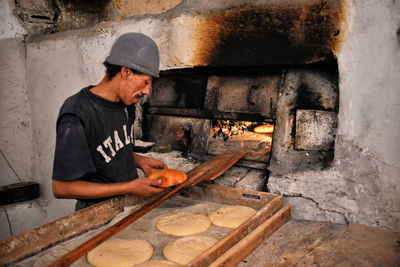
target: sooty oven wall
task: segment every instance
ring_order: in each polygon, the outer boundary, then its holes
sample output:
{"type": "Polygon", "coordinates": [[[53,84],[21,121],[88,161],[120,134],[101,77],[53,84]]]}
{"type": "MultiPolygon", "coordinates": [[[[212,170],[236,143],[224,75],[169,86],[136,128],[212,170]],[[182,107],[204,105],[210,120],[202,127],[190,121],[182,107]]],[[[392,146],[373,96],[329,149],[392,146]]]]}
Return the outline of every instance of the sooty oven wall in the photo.
{"type": "MultiPolygon", "coordinates": [[[[266,157],[253,157],[249,152],[245,159],[249,161],[248,167],[267,168],[278,175],[298,170],[319,169],[329,166],[333,158],[333,152],[337,123],[338,101],[338,73],[337,64],[333,53],[340,31],[340,1],[304,1],[293,3],[272,2],[267,5],[260,5],[256,2],[227,9],[212,8],[199,10],[199,15],[207,17],[195,34],[199,41],[193,61],[198,63],[199,67],[165,70],[154,84],[150,101],[145,108],[144,136],[149,140],[197,155],[209,155],[210,127],[212,119],[224,119],[265,123],[273,123],[275,127],[272,140],[272,150],[267,152],[266,157]],[[191,143],[183,143],[176,140],[179,135],[187,136],[191,143]]],[[[236,146],[227,148],[236,151],[236,146]]]]}

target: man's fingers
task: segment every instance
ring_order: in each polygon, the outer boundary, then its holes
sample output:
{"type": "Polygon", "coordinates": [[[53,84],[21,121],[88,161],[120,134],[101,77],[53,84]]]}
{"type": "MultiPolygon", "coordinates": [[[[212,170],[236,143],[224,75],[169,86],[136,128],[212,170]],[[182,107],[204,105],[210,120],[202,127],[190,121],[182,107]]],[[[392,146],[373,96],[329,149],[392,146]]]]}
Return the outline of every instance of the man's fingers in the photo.
{"type": "Polygon", "coordinates": [[[162,180],[160,179],[150,179],[150,183],[151,185],[155,185],[156,186],[161,184],[162,182],[162,180]]]}

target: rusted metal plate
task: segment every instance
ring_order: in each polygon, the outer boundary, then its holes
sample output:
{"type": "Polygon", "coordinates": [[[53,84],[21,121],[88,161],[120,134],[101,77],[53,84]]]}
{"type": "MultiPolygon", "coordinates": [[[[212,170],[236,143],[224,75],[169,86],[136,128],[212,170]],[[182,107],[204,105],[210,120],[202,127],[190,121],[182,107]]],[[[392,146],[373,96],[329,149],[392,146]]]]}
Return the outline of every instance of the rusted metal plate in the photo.
{"type": "Polygon", "coordinates": [[[303,150],[326,150],[333,149],[336,135],[337,121],[337,112],[314,110],[300,110],[300,109],[296,111],[296,129],[295,148],[303,150]]]}
{"type": "Polygon", "coordinates": [[[149,135],[149,139],[157,141],[158,145],[170,146],[174,150],[182,151],[184,148],[180,145],[182,140],[178,140],[178,128],[180,125],[184,127],[188,133],[187,138],[190,146],[189,150],[198,153],[203,154],[205,153],[207,138],[210,133],[210,120],[205,119],[191,118],[172,116],[165,116],[149,115],[147,121],[147,131],[149,135]]]}
{"type": "Polygon", "coordinates": [[[206,92],[207,76],[199,72],[192,71],[186,74],[182,74],[178,72],[171,76],[165,75],[161,75],[161,77],[154,82],[149,100],[151,106],[193,109],[204,108],[204,99],[206,92]]]}
{"type": "Polygon", "coordinates": [[[276,74],[265,75],[258,75],[250,74],[245,77],[238,75],[210,76],[207,85],[207,92],[206,96],[205,109],[222,111],[227,112],[239,112],[258,113],[270,118],[274,117],[276,111],[276,107],[280,85],[282,77],[281,73],[276,74]]]}

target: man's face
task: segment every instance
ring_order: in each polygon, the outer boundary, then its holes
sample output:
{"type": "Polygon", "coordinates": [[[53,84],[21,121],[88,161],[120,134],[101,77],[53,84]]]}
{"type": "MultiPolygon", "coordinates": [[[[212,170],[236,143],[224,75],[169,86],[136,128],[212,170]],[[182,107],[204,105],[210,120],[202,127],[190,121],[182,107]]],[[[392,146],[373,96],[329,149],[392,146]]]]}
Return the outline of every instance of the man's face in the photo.
{"type": "Polygon", "coordinates": [[[139,101],[144,95],[148,95],[150,92],[152,81],[152,77],[148,75],[144,74],[139,74],[133,73],[130,69],[122,68],[121,71],[122,78],[121,80],[119,92],[119,97],[125,105],[130,105],[139,101]]]}

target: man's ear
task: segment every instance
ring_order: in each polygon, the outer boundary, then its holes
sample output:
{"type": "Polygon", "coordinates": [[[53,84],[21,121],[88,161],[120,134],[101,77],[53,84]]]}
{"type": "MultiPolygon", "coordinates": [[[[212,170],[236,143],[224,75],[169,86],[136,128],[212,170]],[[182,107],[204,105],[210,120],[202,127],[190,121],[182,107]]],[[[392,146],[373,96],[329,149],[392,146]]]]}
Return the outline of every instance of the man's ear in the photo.
{"type": "Polygon", "coordinates": [[[123,66],[121,68],[120,74],[121,72],[121,77],[124,79],[126,79],[131,73],[130,69],[123,66]]]}

